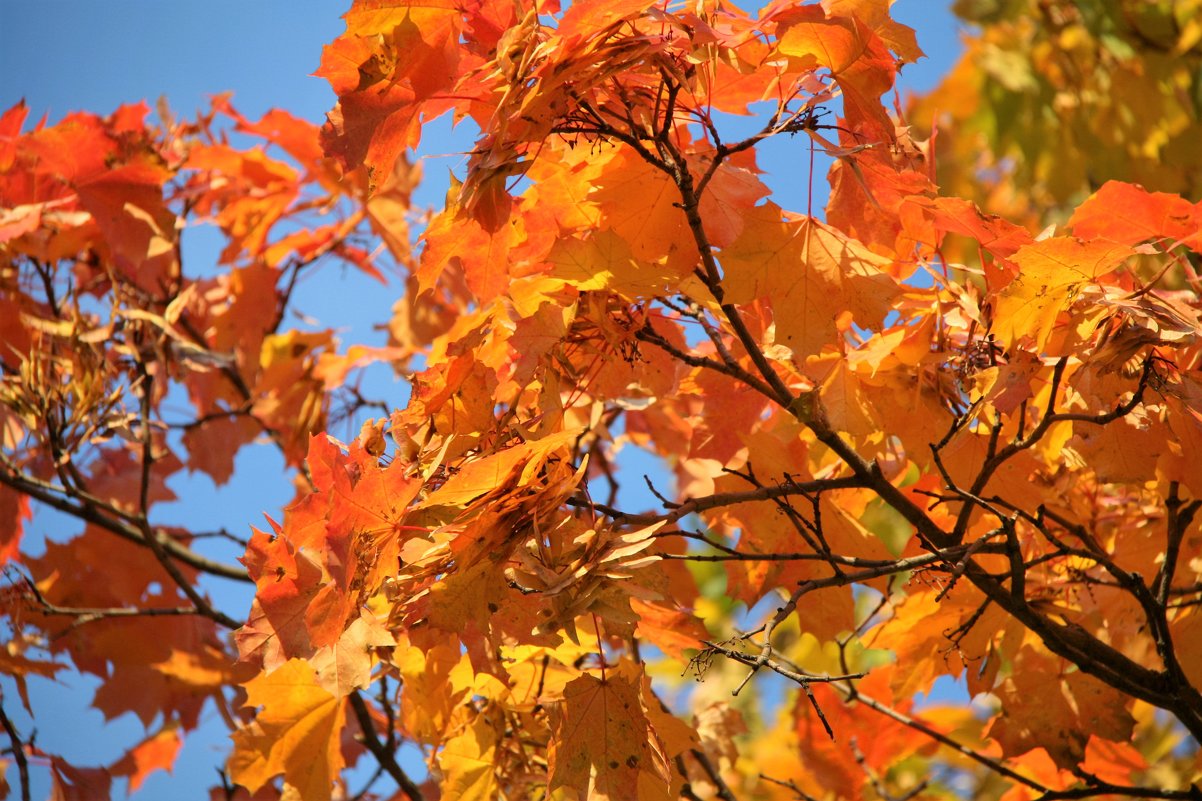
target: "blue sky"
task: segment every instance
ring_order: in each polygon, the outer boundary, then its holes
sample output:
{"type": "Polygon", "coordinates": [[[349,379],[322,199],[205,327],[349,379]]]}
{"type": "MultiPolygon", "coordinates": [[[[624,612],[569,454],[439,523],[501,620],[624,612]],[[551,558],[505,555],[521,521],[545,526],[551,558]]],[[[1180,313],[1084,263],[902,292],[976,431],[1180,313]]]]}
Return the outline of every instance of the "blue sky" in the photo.
{"type": "MultiPolygon", "coordinates": [[[[34,120],[46,113],[52,121],[75,109],[107,114],[120,104],[166,97],[175,114],[187,117],[207,105],[207,96],[232,90],[235,107],[252,120],[274,106],[319,123],[335,100],[326,82],[309,75],[318,65],[322,45],[344,30],[339,15],[347,3],[209,0],[203,3],[173,0],[0,0],[0,111],[25,98],[34,120]]],[[[279,459],[265,449],[239,457],[233,484],[218,491],[205,477],[181,478],[172,485],[185,501],[164,512],[196,526],[223,526],[242,535],[266,513],[276,516],[292,494],[279,459]]],[[[87,707],[94,684],[76,679],[67,690],[34,680],[32,684],[39,745],[84,766],[110,762],[142,736],[141,725],[128,716],[108,724],[87,707]]],[[[360,276],[335,269],[305,287],[299,299],[301,309],[338,328],[344,345],[357,342],[382,345],[382,336],[371,324],[385,321],[399,287],[385,289],[360,276]]],[[[928,59],[904,68],[902,92],[928,90],[953,63],[959,52],[956,23],[947,10],[948,0],[897,0],[893,16],[916,29],[928,59]]],[[[155,774],[135,798],[200,797],[215,778],[213,769],[226,749],[225,729],[210,709],[207,727],[189,737],[174,775],[155,774]]],[[[428,159],[425,170],[432,184],[420,197],[431,204],[443,195],[447,170],[458,166],[458,158],[428,159]]],[[[40,513],[30,526],[33,537],[65,538],[75,532],[68,520],[40,513]]],[[[243,613],[249,598],[231,587],[209,586],[221,606],[237,616],[243,613]]],[[[371,386],[393,405],[403,405],[406,392],[385,373],[375,375],[371,386]]],[[[427,134],[425,146],[433,154],[455,150],[445,123],[427,134]]],[[[34,724],[17,710],[12,682],[2,681],[6,709],[26,736],[34,724]]],[[[771,148],[760,161],[763,168],[782,177],[797,166],[771,148]]],[[[214,260],[216,251],[202,235],[186,254],[186,261],[214,260]]],[[[49,785],[45,769],[34,768],[34,798],[47,796],[49,785]]],[[[9,783],[16,787],[15,769],[9,769],[9,783]]]]}

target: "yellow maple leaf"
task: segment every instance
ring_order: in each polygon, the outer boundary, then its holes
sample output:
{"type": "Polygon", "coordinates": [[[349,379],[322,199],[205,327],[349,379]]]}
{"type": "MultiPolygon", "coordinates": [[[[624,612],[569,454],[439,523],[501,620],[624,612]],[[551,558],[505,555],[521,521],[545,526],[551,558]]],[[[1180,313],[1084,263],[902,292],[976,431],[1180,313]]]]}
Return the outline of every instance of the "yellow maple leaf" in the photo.
{"type": "Polygon", "coordinates": [[[1112,270],[1134,252],[1130,248],[1102,239],[1086,242],[1070,237],[1055,237],[1024,246],[1012,258],[1020,267],[1020,274],[999,293],[995,308],[993,334],[1009,347],[1023,336],[1031,336],[1036,348],[1041,349],[1046,345],[1058,316],[1076,296],[1081,286],[1112,270]]]}
{"type": "Polygon", "coordinates": [[[562,279],[581,290],[611,289],[631,296],[654,295],[673,283],[675,276],[663,266],[645,262],[635,257],[628,242],[612,230],[604,229],[585,238],[571,237],[558,239],[547,258],[553,267],[551,275],[562,279]]]}
{"type": "Polygon", "coordinates": [[[483,716],[478,716],[472,724],[459,734],[449,740],[439,754],[438,761],[443,774],[441,786],[442,797],[462,801],[481,801],[497,797],[497,782],[495,770],[496,732],[483,716]]]}
{"type": "Polygon", "coordinates": [[[229,764],[231,778],[254,793],[276,775],[283,774],[285,783],[295,788],[307,801],[319,801],[331,798],[331,785],[344,765],[339,738],[345,721],[344,699],[336,697],[321,687],[311,666],[302,659],[292,659],[272,673],[258,676],[245,684],[248,698],[247,706],[262,707],[253,723],[233,734],[234,748],[229,764]]]}
{"type": "Polygon", "coordinates": [[[668,787],[669,778],[662,770],[661,746],[654,734],[640,699],[640,668],[625,660],[599,677],[585,673],[565,686],[563,701],[552,710],[552,731],[549,791],[565,786],[575,789],[581,798],[599,801],[635,799],[655,795],[653,787],[668,787]]]}
{"type": "Polygon", "coordinates": [[[371,684],[371,669],[377,660],[373,658],[374,648],[395,646],[396,642],[393,636],[381,622],[364,610],[358,619],[354,620],[341,635],[337,643],[320,649],[314,656],[311,665],[316,671],[320,684],[337,696],[344,696],[356,689],[364,689],[371,684]]]}
{"type": "Polygon", "coordinates": [[[606,162],[602,171],[595,180],[594,188],[588,199],[596,204],[601,211],[601,228],[611,230],[627,244],[634,258],[644,263],[662,263],[671,274],[683,278],[690,273],[698,258],[698,252],[685,214],[682,209],[680,192],[669,176],[647,163],[632,151],[622,150],[606,162]]]}

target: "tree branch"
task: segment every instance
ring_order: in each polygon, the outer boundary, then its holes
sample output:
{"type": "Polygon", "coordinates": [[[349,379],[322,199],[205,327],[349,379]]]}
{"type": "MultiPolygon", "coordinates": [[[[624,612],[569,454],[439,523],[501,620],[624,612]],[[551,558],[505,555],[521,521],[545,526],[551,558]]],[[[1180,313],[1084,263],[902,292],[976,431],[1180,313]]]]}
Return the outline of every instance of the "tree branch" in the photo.
{"type": "Polygon", "coordinates": [[[25,744],[21,739],[14,725],[7,715],[3,707],[3,695],[0,691],[0,723],[7,734],[9,738],[14,759],[17,765],[21,794],[21,801],[30,801],[31,795],[27,757],[25,751],[25,744]]]}
{"type": "Polygon", "coordinates": [[[377,760],[380,765],[398,785],[411,801],[424,801],[421,790],[397,763],[395,756],[379,739],[369,710],[358,690],[351,692],[348,698],[362,733],[362,742],[377,760]]]}
{"type": "Polygon", "coordinates": [[[147,372],[143,363],[138,361],[138,367],[142,381],[141,416],[142,449],[139,503],[140,513],[138,520],[143,539],[172,580],[191,602],[199,613],[228,628],[237,629],[242,623],[214,608],[185,576],[153,531],[146,519],[149,507],[149,491],[151,472],[154,462],[152,436],[150,424],[153,377],[147,372]]]}
{"type": "Polygon", "coordinates": [[[744,503],[767,500],[786,496],[861,487],[860,479],[852,477],[820,479],[802,482],[791,481],[750,491],[719,493],[685,501],[665,514],[646,513],[632,514],[601,504],[597,504],[585,499],[568,499],[567,505],[595,510],[622,523],[633,525],[649,525],[659,522],[674,523],[689,515],[712,509],[744,503]]]}
{"type": "MultiPolygon", "coordinates": [[[[133,543],[148,546],[143,532],[127,522],[113,518],[88,503],[75,504],[60,496],[71,496],[71,491],[23,474],[0,454],[0,461],[5,469],[0,471],[0,482],[11,488],[51,507],[86,522],[92,523],[133,543]]],[[[244,568],[215,561],[194,552],[172,539],[156,534],[165,551],[174,559],[205,573],[237,581],[252,582],[244,568]]]]}

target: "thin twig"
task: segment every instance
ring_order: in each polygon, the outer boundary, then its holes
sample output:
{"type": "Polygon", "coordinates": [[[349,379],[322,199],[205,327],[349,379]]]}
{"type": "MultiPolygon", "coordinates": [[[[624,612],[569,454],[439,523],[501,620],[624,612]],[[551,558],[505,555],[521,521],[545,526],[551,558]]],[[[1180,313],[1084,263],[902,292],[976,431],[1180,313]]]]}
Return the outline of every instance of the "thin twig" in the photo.
{"type": "Polygon", "coordinates": [[[106,618],[204,615],[204,613],[194,607],[133,608],[129,607],[96,608],[84,607],[62,607],[48,601],[29,577],[21,576],[22,580],[36,604],[32,607],[33,611],[46,615],[72,616],[77,618],[76,625],[87,623],[106,618]]]}
{"type": "Polygon", "coordinates": [[[25,752],[25,745],[18,734],[14,725],[7,715],[3,707],[3,694],[0,690],[0,723],[10,739],[12,752],[18,769],[18,773],[21,790],[21,801],[30,801],[31,795],[27,758],[25,752]]]}
{"type": "Polygon", "coordinates": [[[150,424],[153,377],[147,372],[143,363],[139,362],[138,367],[142,381],[141,418],[142,445],[138,524],[141,529],[144,540],[158,561],[176,585],[193,604],[199,613],[228,628],[235,629],[241,627],[242,623],[214,608],[185,575],[166,550],[147,520],[149,505],[150,476],[154,461],[151,429],[150,424]]]}
{"type": "Polygon", "coordinates": [[[648,513],[633,514],[587,500],[569,499],[568,505],[592,509],[615,519],[620,522],[632,525],[648,525],[662,521],[670,524],[690,515],[716,508],[792,495],[796,495],[842,489],[863,487],[862,481],[854,476],[801,482],[790,482],[749,491],[720,493],[684,501],[666,514],[648,513]]]}

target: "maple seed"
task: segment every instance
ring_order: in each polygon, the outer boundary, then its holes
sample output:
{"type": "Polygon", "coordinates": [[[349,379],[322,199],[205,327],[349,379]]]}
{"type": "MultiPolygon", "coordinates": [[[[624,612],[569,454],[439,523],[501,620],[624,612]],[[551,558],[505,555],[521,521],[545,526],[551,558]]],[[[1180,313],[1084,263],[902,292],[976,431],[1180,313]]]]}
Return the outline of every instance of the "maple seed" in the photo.
{"type": "Polygon", "coordinates": [[[386,450],[384,427],[387,422],[387,417],[378,419],[369,419],[364,422],[358,437],[359,444],[369,455],[379,458],[386,450]]]}

